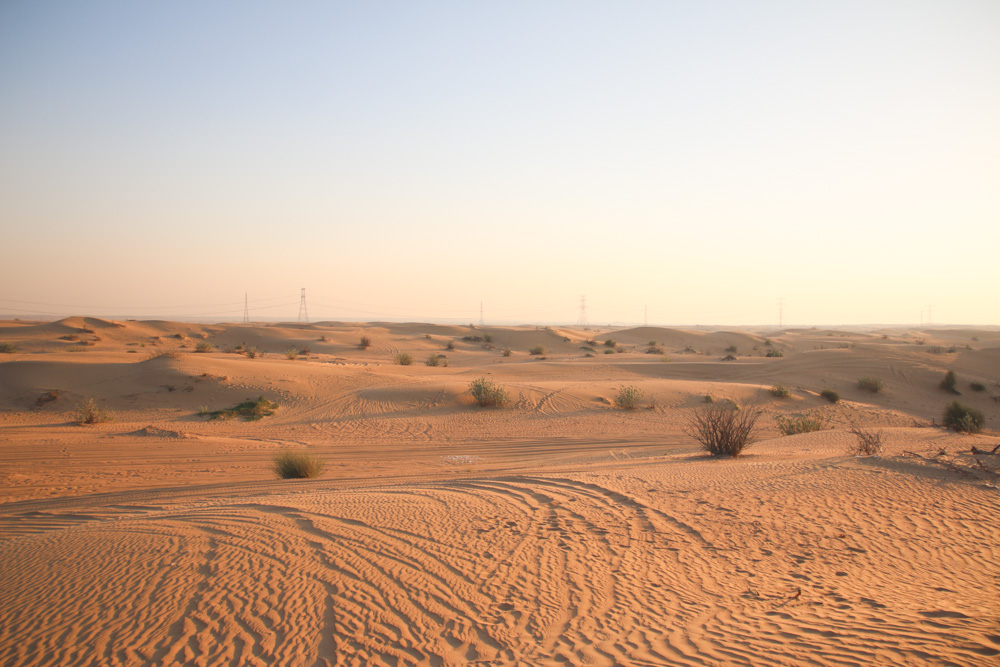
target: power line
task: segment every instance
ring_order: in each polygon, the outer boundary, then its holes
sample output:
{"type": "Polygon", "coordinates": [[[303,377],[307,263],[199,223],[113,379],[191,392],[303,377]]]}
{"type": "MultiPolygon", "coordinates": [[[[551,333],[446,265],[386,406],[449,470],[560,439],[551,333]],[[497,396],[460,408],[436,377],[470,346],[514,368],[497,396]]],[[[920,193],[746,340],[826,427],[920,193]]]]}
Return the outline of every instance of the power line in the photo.
{"type": "Polygon", "coordinates": [[[304,286],[301,290],[301,297],[299,310],[298,321],[303,322],[308,322],[309,320],[306,303],[305,289],[304,286]]]}

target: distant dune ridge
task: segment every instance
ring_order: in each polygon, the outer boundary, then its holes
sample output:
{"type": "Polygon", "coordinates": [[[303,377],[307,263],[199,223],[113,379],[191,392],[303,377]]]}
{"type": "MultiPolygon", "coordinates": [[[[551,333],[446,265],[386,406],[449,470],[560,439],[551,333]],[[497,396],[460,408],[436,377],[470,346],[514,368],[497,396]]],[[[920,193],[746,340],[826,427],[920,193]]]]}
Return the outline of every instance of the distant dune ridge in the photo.
{"type": "Polygon", "coordinates": [[[580,665],[997,664],[1000,654],[1000,332],[988,329],[693,331],[666,328],[480,327],[411,323],[209,324],[74,317],[47,323],[0,321],[0,453],[0,665],[580,665]],[[763,409],[756,440],[740,458],[709,459],[685,428],[694,410],[726,400],[763,409]],[[271,460],[284,451],[305,452],[326,464],[318,479],[278,480],[271,460]],[[955,400],[984,416],[981,433],[960,433],[939,427],[945,406],[955,400]],[[883,432],[885,451],[878,457],[853,457],[851,425],[883,432]],[[477,378],[487,378],[510,395],[505,407],[477,407],[468,389],[477,378]],[[820,415],[828,429],[782,437],[775,418],[820,415]],[[261,396],[278,406],[258,420],[215,414],[261,396]],[[76,407],[88,397],[112,420],[80,426],[76,407]],[[615,396],[623,385],[642,391],[638,410],[616,409],[615,396]],[[865,375],[883,380],[884,390],[871,394],[856,386],[865,375]],[[948,370],[956,372],[958,396],[940,387],[948,370]],[[414,357],[410,367],[392,363],[400,352],[414,357]],[[785,399],[767,391],[779,383],[791,391],[785,399]],[[425,365],[430,355],[444,355],[448,365],[425,365]],[[821,397],[823,389],[840,394],[836,404],[821,397]]]}

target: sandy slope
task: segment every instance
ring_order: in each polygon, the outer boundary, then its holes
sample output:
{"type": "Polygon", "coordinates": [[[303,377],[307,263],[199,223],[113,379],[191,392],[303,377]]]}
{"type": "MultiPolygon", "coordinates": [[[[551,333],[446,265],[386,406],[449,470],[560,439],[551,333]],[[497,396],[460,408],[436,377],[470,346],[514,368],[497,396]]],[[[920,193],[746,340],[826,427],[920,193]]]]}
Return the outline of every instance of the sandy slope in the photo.
{"type": "Polygon", "coordinates": [[[74,318],[55,323],[0,325],[0,340],[17,348],[0,359],[0,663],[24,665],[625,664],[994,664],[1000,655],[1000,495],[997,487],[1000,456],[969,454],[999,445],[1000,335],[994,331],[843,331],[713,332],[644,328],[614,331],[339,323],[267,326],[132,322],[74,318]],[[739,460],[707,460],[683,431],[684,422],[708,395],[763,402],[762,440],[739,460]],[[987,414],[987,433],[955,435],[931,425],[951,397],[936,386],[947,368],[959,373],[961,400],[987,414]],[[328,462],[317,481],[276,481],[268,468],[274,452],[286,447],[308,450],[328,462]],[[260,421],[206,421],[197,410],[224,408],[260,394],[280,403],[277,414],[260,421]],[[853,437],[843,427],[852,420],[886,430],[889,450],[879,459],[847,456],[853,437]],[[803,410],[825,414],[832,430],[780,438],[772,417],[803,410]],[[513,403],[501,411],[472,407],[467,383],[485,375],[507,387],[513,403]],[[72,408],[89,395],[116,414],[113,423],[74,425],[72,408]],[[647,396],[643,408],[630,412],[613,409],[621,385],[637,385],[647,396]],[[855,388],[860,375],[881,376],[887,389],[876,396],[855,388]],[[225,351],[242,343],[268,353],[254,360],[225,351]],[[765,390],[776,382],[792,388],[792,398],[777,400],[765,390]],[[448,367],[424,366],[430,354],[447,354],[448,367]],[[845,399],[832,406],[817,395],[834,388],[845,399]],[[398,351],[414,355],[413,367],[391,364],[398,351]],[[311,350],[297,361],[284,358],[289,345],[311,350]],[[548,348],[543,360],[526,353],[537,343],[548,348]],[[215,345],[209,354],[192,352],[201,340],[215,345]],[[373,340],[367,351],[356,347],[362,333],[373,340]],[[603,354],[611,337],[623,351],[603,354]],[[650,340],[665,350],[646,355],[650,340]],[[36,405],[52,389],[58,398],[36,405]]]}

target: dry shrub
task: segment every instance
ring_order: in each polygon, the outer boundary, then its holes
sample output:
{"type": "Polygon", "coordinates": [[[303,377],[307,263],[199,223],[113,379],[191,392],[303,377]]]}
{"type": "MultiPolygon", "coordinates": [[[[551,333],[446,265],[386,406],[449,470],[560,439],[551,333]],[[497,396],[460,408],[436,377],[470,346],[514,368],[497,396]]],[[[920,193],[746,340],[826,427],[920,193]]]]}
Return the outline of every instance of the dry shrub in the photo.
{"type": "Polygon", "coordinates": [[[316,477],[322,472],[324,465],[322,461],[316,457],[304,452],[295,452],[284,450],[273,458],[273,470],[280,479],[299,479],[316,477]]]}
{"type": "Polygon", "coordinates": [[[366,335],[361,335],[358,346],[360,349],[365,350],[370,347],[372,342],[370,338],[366,335]]]}
{"type": "Polygon", "coordinates": [[[820,396],[822,397],[831,403],[835,403],[839,402],[840,398],[839,393],[831,389],[825,389],[820,392],[820,396]]]}
{"type": "Polygon", "coordinates": [[[884,387],[884,381],[880,378],[870,376],[866,376],[859,379],[857,383],[859,389],[873,393],[880,393],[884,387]]]}
{"type": "Polygon", "coordinates": [[[752,444],[755,433],[756,423],[763,412],[756,404],[742,408],[731,402],[710,403],[694,411],[685,426],[685,432],[700,442],[705,450],[713,457],[729,456],[737,457],[752,444]]]}
{"type": "Polygon", "coordinates": [[[75,421],[79,424],[92,424],[108,422],[113,420],[113,415],[109,412],[104,410],[99,407],[96,400],[92,397],[84,397],[77,406],[75,414],[75,421]]]}
{"type": "Polygon", "coordinates": [[[850,424],[850,431],[857,439],[855,445],[850,451],[851,455],[862,456],[877,456],[881,454],[883,450],[884,440],[884,432],[880,430],[876,430],[868,429],[852,421],[850,424]]]}
{"type": "Polygon", "coordinates": [[[943,424],[947,427],[959,432],[964,432],[972,434],[980,432],[985,422],[984,414],[978,410],[964,405],[955,400],[945,408],[943,419],[943,424]]]}
{"type": "Polygon", "coordinates": [[[438,354],[433,354],[425,361],[426,365],[436,367],[440,366],[447,367],[448,363],[447,356],[438,354]]]}
{"type": "Polygon", "coordinates": [[[206,341],[201,341],[196,344],[195,349],[195,353],[206,353],[210,352],[215,348],[212,344],[206,341]]]}
{"type": "Polygon", "coordinates": [[[791,394],[791,393],[788,387],[782,384],[776,384],[771,387],[769,391],[774,396],[780,398],[788,398],[791,394]]]}
{"type": "Polygon", "coordinates": [[[546,349],[543,345],[539,344],[530,348],[529,353],[532,355],[542,355],[546,353],[546,349]]]}
{"type": "Polygon", "coordinates": [[[810,413],[808,414],[796,414],[788,416],[780,415],[775,418],[776,425],[781,433],[786,436],[823,430],[828,426],[828,418],[818,413],[810,413]]]}
{"type": "Polygon", "coordinates": [[[299,350],[293,346],[291,346],[285,350],[285,355],[286,359],[291,360],[296,360],[299,354],[299,350]]]}
{"type": "Polygon", "coordinates": [[[394,360],[395,364],[404,366],[408,366],[413,364],[413,357],[408,353],[402,352],[395,355],[394,360]]]}

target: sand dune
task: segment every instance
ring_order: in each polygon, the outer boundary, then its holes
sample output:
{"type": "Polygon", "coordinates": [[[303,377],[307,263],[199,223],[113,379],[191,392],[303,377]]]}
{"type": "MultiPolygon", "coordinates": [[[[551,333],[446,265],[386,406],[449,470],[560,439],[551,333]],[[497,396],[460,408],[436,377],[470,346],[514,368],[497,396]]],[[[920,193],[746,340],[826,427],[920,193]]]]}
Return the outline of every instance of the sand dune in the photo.
{"type": "Polygon", "coordinates": [[[641,327],[628,330],[344,323],[253,325],[123,322],[77,317],[51,323],[1,323],[0,341],[15,347],[0,362],[0,663],[23,665],[459,665],[994,664],[1000,655],[999,455],[975,454],[1000,445],[1000,335],[990,330],[713,332],[641,327]],[[685,431],[685,422],[708,396],[764,406],[759,442],[737,460],[708,460],[685,431]],[[309,451],[327,463],[316,480],[278,481],[269,468],[274,453],[286,448],[309,451]],[[987,429],[979,435],[956,434],[935,426],[946,403],[957,399],[985,413],[987,429]],[[276,413],[259,421],[214,421],[198,414],[261,395],[280,404],[276,413]],[[880,458],[851,457],[850,421],[884,430],[888,448],[880,458]],[[467,392],[470,380],[488,377],[506,387],[512,402],[504,409],[478,409],[467,392]],[[824,415],[831,429],[781,437],[774,418],[803,411],[824,415]],[[114,422],[75,425],[73,409],[86,396],[115,414],[114,422]],[[643,390],[643,406],[634,412],[614,409],[615,395],[624,384],[643,390]],[[876,395],[857,389],[864,374],[883,378],[886,388],[876,395]],[[959,374],[958,397],[937,386],[949,368],[959,374]],[[241,345],[257,347],[265,356],[254,359],[230,351],[241,345]],[[767,391],[775,382],[788,386],[792,396],[778,400],[767,391]],[[841,393],[836,406],[819,397],[824,388],[841,393]],[[415,357],[411,367],[392,363],[400,351],[415,357]],[[431,354],[445,354],[448,366],[426,366],[431,354]],[[293,361],[284,356],[288,347],[310,350],[293,361]],[[665,349],[647,355],[650,340],[665,349]],[[203,340],[213,351],[194,352],[203,340]]]}

